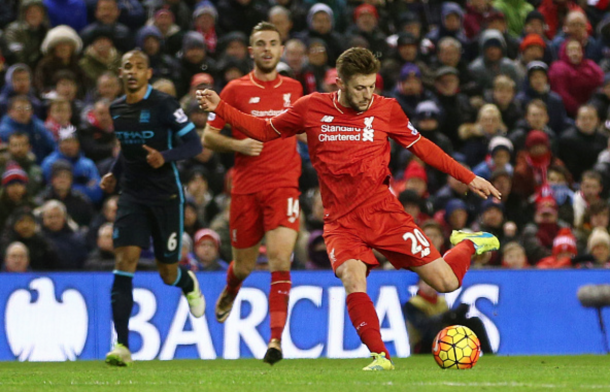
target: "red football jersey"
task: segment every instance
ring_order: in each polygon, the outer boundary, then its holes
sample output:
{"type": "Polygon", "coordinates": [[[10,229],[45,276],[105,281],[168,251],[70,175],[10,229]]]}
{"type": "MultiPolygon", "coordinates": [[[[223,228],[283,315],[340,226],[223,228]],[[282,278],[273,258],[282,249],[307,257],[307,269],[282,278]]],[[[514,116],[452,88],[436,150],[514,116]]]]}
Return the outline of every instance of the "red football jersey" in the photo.
{"type": "MultiPolygon", "coordinates": [[[[240,153],[235,153],[235,170],[232,193],[239,194],[251,194],[272,188],[289,187],[298,187],[298,183],[301,172],[301,161],[297,149],[297,140],[293,138],[282,138],[265,143],[261,154],[257,157],[244,155],[240,153]]],[[[220,97],[232,106],[245,113],[264,119],[275,117],[291,106],[296,100],[302,96],[302,86],[298,81],[279,75],[275,80],[267,82],[259,80],[251,72],[243,77],[232,81],[222,90],[220,97]]],[[[220,116],[210,113],[208,120],[209,125],[218,129],[222,129],[226,123],[220,116]]],[[[233,127],[232,136],[237,139],[248,138],[241,132],[233,127]]]]}
{"type": "Polygon", "coordinates": [[[271,119],[271,125],[284,138],[303,132],[307,134],[309,151],[312,163],[318,174],[326,220],[334,220],[346,214],[364,202],[387,191],[391,174],[388,167],[390,159],[390,138],[407,148],[416,143],[421,137],[418,131],[414,128],[396,100],[374,95],[368,110],[360,113],[340,105],[337,92],[326,94],[314,93],[299,100],[291,110],[276,118],[271,119]]]}

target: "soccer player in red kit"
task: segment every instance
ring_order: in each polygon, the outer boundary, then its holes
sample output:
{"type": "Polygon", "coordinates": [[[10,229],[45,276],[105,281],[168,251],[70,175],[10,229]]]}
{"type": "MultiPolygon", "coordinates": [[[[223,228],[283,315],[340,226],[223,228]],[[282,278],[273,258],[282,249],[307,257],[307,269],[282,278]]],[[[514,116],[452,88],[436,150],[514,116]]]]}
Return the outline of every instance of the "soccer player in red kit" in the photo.
{"type": "Polygon", "coordinates": [[[395,268],[411,269],[438,292],[451,292],[460,287],[463,278],[470,265],[471,256],[500,248],[498,239],[489,233],[469,233],[454,231],[450,239],[455,246],[442,257],[432,243],[406,212],[389,187],[390,138],[411,151],[423,161],[469,185],[470,189],[483,198],[502,196],[489,182],[475,175],[453,160],[434,144],[420,135],[407,118],[396,100],[382,97],[373,93],[379,62],[369,50],[362,48],[351,48],[344,52],[337,61],[339,91],[325,94],[315,93],[301,98],[288,110],[276,117],[266,120],[258,119],[236,110],[211,90],[198,91],[198,101],[203,109],[215,112],[231,124],[253,138],[263,141],[285,138],[306,132],[312,163],[318,174],[325,213],[324,237],[335,274],[341,279],[347,294],[346,302],[350,318],[362,341],[369,348],[374,361],[363,370],[390,370],[394,368],[380,334],[380,327],[373,303],[366,292],[366,278],[370,269],[379,264],[372,252],[373,248],[382,253],[395,268]]]}
{"type": "MultiPolygon", "coordinates": [[[[265,236],[271,274],[271,283],[269,299],[271,336],[267,352],[263,360],[271,365],[282,359],[281,336],[285,325],[291,284],[290,269],[292,253],[298,235],[300,210],[298,182],[301,172],[301,162],[295,138],[275,140],[264,144],[259,141],[249,138],[234,127],[230,138],[219,133],[226,124],[222,116],[211,113],[203,136],[203,142],[207,148],[222,152],[235,152],[235,172],[231,194],[230,229],[233,252],[233,260],[227,272],[227,283],[216,304],[215,314],[218,321],[223,322],[227,319],[242,283],[255,267],[261,240],[265,236]]],[[[262,22],[254,26],[250,39],[250,52],[254,62],[254,70],[245,76],[229,83],[221,93],[222,99],[244,112],[263,119],[271,118],[280,114],[302,96],[302,85],[295,80],[279,75],[276,68],[283,51],[279,32],[273,24],[262,22]]]]}

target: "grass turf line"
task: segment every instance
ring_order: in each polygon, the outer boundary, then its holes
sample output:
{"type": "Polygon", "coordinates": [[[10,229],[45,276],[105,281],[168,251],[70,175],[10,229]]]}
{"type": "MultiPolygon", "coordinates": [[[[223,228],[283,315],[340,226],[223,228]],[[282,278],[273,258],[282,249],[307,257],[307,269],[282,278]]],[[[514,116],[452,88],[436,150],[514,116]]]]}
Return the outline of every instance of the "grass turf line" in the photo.
{"type": "Polygon", "coordinates": [[[56,391],[206,391],[238,391],[248,392],[270,391],[291,392],[295,391],[334,392],[370,391],[374,388],[382,387],[386,390],[405,391],[453,391],[459,390],[476,391],[585,391],[589,390],[610,391],[610,356],[524,356],[520,357],[484,356],[472,370],[441,370],[430,355],[395,360],[396,371],[375,373],[359,370],[370,361],[366,359],[339,360],[335,359],[284,360],[272,367],[255,359],[202,361],[194,360],[152,361],[136,362],[131,368],[112,368],[100,361],[83,361],[56,363],[34,363],[4,362],[0,364],[0,392],[56,391]]]}

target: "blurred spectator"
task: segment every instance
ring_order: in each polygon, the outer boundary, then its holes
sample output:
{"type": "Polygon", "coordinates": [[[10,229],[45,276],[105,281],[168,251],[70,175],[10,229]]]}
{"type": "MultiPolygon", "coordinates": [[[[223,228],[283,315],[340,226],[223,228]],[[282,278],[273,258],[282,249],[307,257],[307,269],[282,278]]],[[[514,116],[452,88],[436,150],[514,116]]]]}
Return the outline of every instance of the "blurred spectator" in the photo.
{"type": "Polygon", "coordinates": [[[484,21],[484,31],[491,30],[495,30],[501,33],[506,44],[506,57],[512,60],[516,60],[519,54],[520,42],[516,37],[509,34],[505,13],[499,10],[495,9],[489,12],[484,21]]]}
{"type": "Polygon", "coordinates": [[[534,221],[527,224],[523,230],[521,237],[521,242],[526,250],[527,258],[531,264],[536,264],[543,258],[551,255],[553,241],[558,234],[561,227],[559,223],[557,207],[555,200],[551,197],[545,197],[537,201],[534,221]]]}
{"type": "Polygon", "coordinates": [[[445,238],[448,238],[453,230],[461,230],[466,228],[468,220],[468,209],[464,201],[456,198],[448,201],[443,212],[443,210],[436,213],[435,216],[436,221],[440,223],[443,227],[445,238]]]}
{"type": "Polygon", "coordinates": [[[99,229],[106,223],[114,223],[117,213],[118,195],[112,195],[107,198],[104,202],[102,209],[91,221],[87,235],[86,240],[88,248],[93,249],[96,245],[97,237],[99,229]]]}
{"type": "Polygon", "coordinates": [[[51,200],[44,203],[41,208],[42,222],[42,233],[54,246],[60,256],[57,270],[81,270],[87,257],[87,252],[84,237],[68,224],[68,216],[65,206],[59,201],[55,200],[51,200]]]}
{"type": "Polygon", "coordinates": [[[210,224],[210,229],[211,229],[218,233],[221,239],[220,246],[220,254],[223,259],[227,260],[231,260],[233,256],[232,255],[231,240],[229,226],[230,196],[225,197],[220,204],[221,211],[216,215],[210,224]]]}
{"type": "Polygon", "coordinates": [[[323,82],[326,76],[326,72],[330,69],[329,64],[329,57],[327,47],[324,41],[316,38],[309,41],[307,52],[308,61],[304,68],[303,73],[306,79],[304,94],[308,94],[314,92],[323,92],[323,82]]]}
{"type": "Polygon", "coordinates": [[[60,25],[66,25],[76,31],[81,31],[87,24],[87,9],[84,0],[43,0],[44,7],[46,7],[51,26],[55,28],[60,25]]]}
{"type": "MultiPolygon", "coordinates": [[[[435,73],[419,51],[419,39],[409,32],[401,32],[395,35],[395,46],[390,54],[382,64],[382,68],[380,72],[383,76],[387,84],[391,86],[395,84],[396,80],[401,68],[407,63],[413,63],[419,68],[422,74],[422,81],[427,88],[433,88],[435,73]]],[[[386,40],[390,41],[390,37],[386,40]]]]}
{"type": "MultiPolygon", "coordinates": [[[[445,208],[445,206],[450,199],[457,198],[464,200],[469,207],[469,215],[473,217],[475,216],[476,209],[480,203],[475,195],[468,191],[468,185],[457,180],[451,176],[447,176],[447,183],[440,189],[436,193],[432,201],[433,203],[434,211],[436,212],[445,208]]],[[[465,167],[469,169],[468,165],[461,162],[460,163],[465,167]]]]}
{"type": "Polygon", "coordinates": [[[332,268],[323,236],[323,230],[316,230],[311,232],[307,246],[307,257],[306,270],[329,270],[332,268]]]}
{"type": "Polygon", "coordinates": [[[217,66],[215,61],[208,57],[206,49],[206,45],[202,36],[196,32],[189,32],[184,35],[182,43],[182,49],[177,58],[181,61],[182,73],[182,79],[184,85],[179,86],[179,96],[186,94],[189,89],[186,83],[190,83],[191,91],[193,87],[199,84],[206,84],[210,86],[214,84],[212,75],[216,74],[217,70],[217,66]],[[210,80],[203,80],[201,75],[196,81],[194,77],[202,74],[207,76],[210,80]]]}
{"type": "Polygon", "coordinates": [[[518,68],[521,79],[525,79],[528,72],[528,64],[537,61],[543,62],[546,45],[545,41],[540,35],[531,33],[524,37],[521,42],[519,48],[520,54],[517,63],[518,68]]]}
{"type": "Polygon", "coordinates": [[[5,30],[5,38],[10,52],[14,58],[14,61],[27,64],[30,68],[34,67],[41,57],[40,47],[48,30],[48,23],[46,15],[46,10],[42,0],[24,0],[20,2],[18,19],[9,24],[5,30]]]}
{"type": "Polygon", "coordinates": [[[584,14],[584,11],[579,7],[575,1],[571,0],[541,0],[538,10],[544,17],[546,25],[545,34],[549,39],[553,39],[557,33],[562,30],[564,23],[564,17],[571,11],[578,11],[584,14]]]}
{"type": "Polygon", "coordinates": [[[74,179],[73,188],[81,192],[85,195],[95,204],[100,203],[104,193],[99,186],[100,178],[98,170],[92,160],[84,156],[80,150],[80,143],[77,138],[76,130],[74,127],[60,130],[60,136],[57,150],[48,156],[41,165],[46,182],[50,182],[51,178],[53,164],[61,159],[68,162],[72,165],[73,181],[74,179]]]}
{"type": "Polygon", "coordinates": [[[207,224],[211,220],[218,210],[213,197],[209,190],[209,183],[208,179],[210,176],[207,170],[201,166],[193,166],[190,170],[186,178],[185,185],[185,197],[194,203],[197,209],[197,214],[199,219],[203,224],[207,224]]]}
{"type": "Polygon", "coordinates": [[[160,91],[171,96],[175,98],[178,98],[176,87],[174,83],[170,80],[165,78],[161,78],[156,80],[151,85],[153,89],[160,91]]]}
{"type": "Polygon", "coordinates": [[[113,123],[110,113],[110,101],[104,98],[100,98],[93,106],[90,110],[86,112],[84,121],[85,127],[81,128],[77,133],[79,142],[83,152],[86,157],[97,163],[112,156],[112,151],[114,147],[116,140],[113,123]]]}
{"type": "Polygon", "coordinates": [[[577,247],[579,255],[586,253],[587,241],[593,230],[598,227],[608,229],[610,228],[610,206],[606,200],[600,200],[590,204],[587,208],[584,216],[582,225],[576,228],[577,247]]]}
{"type": "Polygon", "coordinates": [[[441,132],[448,137],[452,143],[452,149],[458,147],[461,142],[458,135],[458,129],[461,124],[474,121],[474,111],[467,96],[460,92],[460,85],[459,72],[455,67],[443,66],[436,71],[434,86],[436,95],[435,100],[440,106],[442,110],[442,118],[439,118],[441,132]]]}
{"type": "Polygon", "coordinates": [[[485,94],[486,102],[494,104],[497,106],[501,113],[503,123],[507,126],[508,129],[513,129],[518,120],[523,117],[523,114],[520,106],[515,99],[516,93],[516,85],[514,81],[505,75],[499,75],[494,79],[492,91],[485,94]]]}
{"type": "Polygon", "coordinates": [[[524,22],[529,13],[535,9],[527,0],[494,0],[492,4],[494,8],[500,10],[506,17],[508,24],[508,30],[513,37],[519,37],[524,26],[524,22]]]}
{"type": "Polygon", "coordinates": [[[162,78],[170,79],[176,83],[181,83],[180,65],[178,61],[173,57],[164,53],[162,49],[163,37],[161,33],[157,27],[153,25],[143,27],[138,33],[136,40],[137,45],[149,58],[149,65],[153,72],[153,76],[151,82],[157,79],[162,78]]]}
{"type": "Polygon", "coordinates": [[[219,61],[227,57],[240,61],[247,60],[248,56],[248,44],[249,46],[248,37],[244,33],[237,31],[233,31],[223,36],[219,43],[219,49],[217,55],[219,61]]]}
{"type": "Polygon", "coordinates": [[[328,69],[325,75],[322,85],[322,91],[327,93],[334,92],[339,90],[339,88],[337,84],[338,73],[336,68],[330,68],[332,69],[328,69]]]}
{"type": "Polygon", "coordinates": [[[52,134],[56,143],[59,138],[59,133],[60,129],[69,127],[74,125],[70,123],[72,116],[72,107],[70,101],[67,99],[62,97],[58,97],[51,100],[49,104],[47,120],[45,122],[45,126],[52,134]]]}
{"type": "Polygon", "coordinates": [[[579,228],[582,226],[586,209],[592,204],[601,200],[602,184],[602,180],[601,176],[597,171],[587,170],[581,175],[580,189],[574,196],[574,200],[573,204],[574,210],[574,227],[579,228]]]}
{"type": "Polygon", "coordinates": [[[469,40],[475,39],[479,34],[481,29],[481,25],[485,18],[493,9],[491,4],[491,0],[468,0],[466,6],[466,12],[464,18],[464,33],[469,40]]]}
{"type": "Polygon", "coordinates": [[[42,118],[44,111],[43,105],[37,97],[32,86],[32,77],[30,68],[27,65],[19,63],[21,64],[15,64],[8,68],[5,75],[5,84],[0,93],[0,116],[7,113],[11,98],[22,95],[28,98],[33,108],[33,113],[42,118]]]}
{"type": "Polygon", "coordinates": [[[401,192],[398,196],[398,198],[404,209],[413,219],[416,224],[419,225],[425,221],[430,219],[427,208],[425,199],[419,196],[417,192],[411,189],[408,189],[401,192]]]}
{"type": "Polygon", "coordinates": [[[52,89],[56,80],[55,76],[58,71],[65,70],[71,71],[75,76],[79,87],[85,87],[85,76],[78,63],[78,57],[82,49],[82,40],[72,28],[62,25],[49,30],[42,44],[41,49],[44,56],[38,63],[35,73],[34,84],[40,94],[45,93],[52,89]]]}
{"type": "Polygon", "coordinates": [[[184,231],[193,238],[196,232],[204,227],[199,217],[197,206],[192,200],[188,199],[185,201],[184,212],[184,231]]]}
{"type": "MultiPolygon", "coordinates": [[[[174,16],[176,22],[180,28],[185,31],[189,29],[191,25],[191,10],[184,0],[150,0],[145,2],[148,7],[149,18],[153,16],[159,9],[168,9],[174,16]]],[[[190,0],[189,3],[193,3],[190,0]]]]}
{"type": "Polygon", "coordinates": [[[559,94],[562,97],[568,116],[575,117],[580,106],[585,104],[593,95],[598,87],[602,86],[604,76],[603,71],[594,61],[584,58],[582,46],[579,41],[572,39],[567,39],[562,45],[559,54],[559,61],[554,61],[549,70],[549,77],[551,89],[559,94]]]}
{"type": "Polygon", "coordinates": [[[610,100],[610,74],[604,75],[603,85],[598,89],[590,100],[589,104],[595,107],[597,111],[599,120],[603,123],[607,120],[609,116],[610,100]]]}
{"type": "Polygon", "coordinates": [[[197,259],[202,265],[203,267],[202,271],[225,271],[228,267],[228,263],[221,259],[219,254],[220,242],[220,237],[216,232],[210,229],[201,229],[194,235],[194,252],[197,259]]]}
{"type": "Polygon", "coordinates": [[[420,226],[422,230],[437,250],[443,255],[448,249],[447,244],[447,239],[444,237],[443,228],[439,223],[434,220],[430,219],[422,223],[420,226]]]}
{"type": "Polygon", "coordinates": [[[216,25],[216,22],[218,18],[218,13],[214,5],[208,1],[203,1],[198,3],[193,13],[193,30],[202,35],[206,46],[207,53],[209,53],[213,58],[217,52],[217,46],[219,38],[221,34],[216,25]]]}
{"type": "Polygon", "coordinates": [[[445,37],[451,37],[456,39],[463,45],[466,52],[468,51],[466,46],[469,42],[464,31],[463,24],[464,13],[461,7],[456,2],[443,2],[441,7],[441,17],[440,26],[439,26],[431,31],[426,35],[426,39],[430,41],[433,48],[438,46],[438,42],[445,37]]]}
{"type": "Polygon", "coordinates": [[[512,242],[505,244],[502,248],[502,265],[504,268],[515,269],[523,269],[529,267],[528,260],[524,247],[517,242],[512,242]]]}
{"type": "Polygon", "coordinates": [[[118,74],[121,63],[121,55],[115,46],[115,41],[110,31],[100,29],[94,33],[88,45],[86,45],[83,55],[78,64],[87,78],[87,85],[89,88],[94,86],[101,75],[107,72],[118,74]]]}
{"type": "Polygon", "coordinates": [[[306,227],[309,232],[312,232],[316,230],[323,230],[324,209],[319,188],[316,188],[309,191],[308,194],[310,195],[309,202],[311,212],[306,217],[306,227]]]}
{"type": "Polygon", "coordinates": [[[6,166],[5,170],[2,175],[2,188],[0,191],[0,227],[4,227],[9,217],[17,208],[26,206],[34,208],[36,205],[32,199],[31,195],[28,194],[26,186],[28,182],[28,178],[27,174],[20,166],[13,162],[9,162],[6,166]]]}
{"type": "Polygon", "coordinates": [[[298,37],[310,46],[312,40],[317,39],[322,40],[327,51],[328,61],[329,66],[334,67],[337,59],[342,52],[346,49],[342,35],[335,30],[335,22],[333,9],[324,3],[317,3],[310,8],[307,17],[307,27],[309,28],[298,37]]]}
{"type": "Polygon", "coordinates": [[[290,11],[286,8],[280,5],[275,5],[269,10],[268,17],[268,21],[273,24],[278,28],[280,34],[280,38],[283,44],[289,40],[293,35],[292,31],[293,24],[290,11]]]}
{"type": "Polygon", "coordinates": [[[461,152],[466,156],[466,163],[470,166],[475,166],[484,160],[487,154],[489,141],[496,136],[505,136],[508,130],[502,119],[500,110],[493,104],[485,104],[479,111],[476,124],[463,124],[459,129],[459,136],[464,142],[461,152]]]}
{"type": "Polygon", "coordinates": [[[86,98],[89,105],[97,100],[104,98],[111,102],[120,96],[122,92],[122,87],[117,75],[111,72],[105,72],[97,78],[95,90],[90,88],[86,98]]]}
{"type": "MultiPolygon", "coordinates": [[[[574,213],[573,204],[575,196],[574,192],[571,190],[570,185],[572,182],[572,177],[568,170],[563,166],[549,166],[547,173],[547,182],[550,189],[550,193],[557,203],[558,206],[559,218],[568,223],[574,222],[574,213]]],[[[545,189],[540,192],[543,197],[545,195],[546,189],[545,189]]]]}
{"type": "Polygon", "coordinates": [[[557,236],[553,241],[552,255],[542,259],[537,263],[536,267],[540,269],[547,269],[570,268],[572,267],[572,260],[577,254],[577,250],[576,239],[569,228],[564,228],[559,231],[557,236]]]}
{"type": "Polygon", "coordinates": [[[596,227],[592,232],[587,241],[587,254],[578,257],[574,259],[574,262],[578,268],[610,268],[610,235],[606,228],[596,227]]]}
{"type": "MultiPolygon", "coordinates": [[[[497,199],[491,197],[481,203],[479,221],[473,224],[473,229],[476,231],[482,231],[491,233],[499,239],[501,244],[503,244],[515,239],[516,235],[506,235],[504,228],[505,219],[504,216],[504,206],[502,202],[497,199]]],[[[500,265],[500,255],[494,251],[490,255],[489,265],[500,265]]]]}
{"type": "Polygon", "coordinates": [[[73,188],[73,177],[72,167],[69,162],[62,160],[57,160],[51,166],[51,172],[47,187],[43,190],[39,196],[39,205],[49,200],[57,200],[62,202],[65,206],[70,217],[80,226],[89,226],[94,214],[94,207],[89,198],[80,191],[73,188]]]}
{"type": "Polygon", "coordinates": [[[502,136],[495,136],[490,141],[488,147],[489,153],[485,160],[478,165],[473,169],[473,173],[489,181],[494,170],[501,169],[506,170],[511,176],[513,172],[513,168],[510,163],[513,150],[513,146],[510,140],[502,136]]]}
{"type": "Polygon", "coordinates": [[[562,45],[566,40],[571,39],[576,40],[581,43],[584,51],[584,57],[598,63],[602,59],[603,55],[602,51],[603,47],[596,37],[590,36],[587,30],[588,24],[587,16],[581,11],[570,11],[565,18],[565,24],[563,30],[555,36],[552,42],[556,51],[559,52],[562,45]]]}
{"type": "Polygon", "coordinates": [[[307,74],[304,72],[307,61],[306,52],[307,54],[307,47],[301,40],[295,39],[291,39],[285,43],[285,49],[283,58],[290,68],[291,69],[295,79],[299,81],[303,87],[304,91],[310,92],[315,90],[315,79],[312,84],[308,79],[307,74]]]}
{"type": "Polygon", "coordinates": [[[550,40],[548,38],[545,33],[546,29],[546,24],[544,15],[537,10],[529,12],[525,20],[525,22],[522,34],[522,36],[526,36],[530,34],[534,34],[542,37],[545,44],[544,57],[544,63],[549,64],[556,59],[557,55],[550,40]]]}
{"type": "Polygon", "coordinates": [[[182,238],[181,259],[180,257],[179,264],[185,267],[194,272],[201,271],[202,267],[201,263],[196,259],[193,253],[193,241],[188,233],[183,233],[182,238]]]}
{"type": "Polygon", "coordinates": [[[106,37],[115,44],[117,49],[121,52],[126,52],[133,48],[134,43],[131,32],[128,27],[118,21],[120,12],[117,0],[97,0],[95,11],[95,21],[87,25],[79,34],[83,40],[85,46],[89,46],[97,39],[101,36],[106,37]]]}
{"type": "Polygon", "coordinates": [[[79,124],[81,120],[81,115],[83,111],[84,105],[83,101],[78,98],[79,91],[81,86],[86,88],[88,86],[80,85],[77,76],[69,70],[61,70],[54,74],[54,89],[45,94],[45,98],[51,100],[58,98],[63,98],[69,100],[72,110],[72,115],[70,122],[75,125],[79,124]]]}
{"type": "Polygon", "coordinates": [[[517,127],[510,132],[509,137],[513,144],[515,151],[519,152],[525,148],[527,138],[532,131],[536,130],[541,131],[547,135],[552,151],[557,150],[558,138],[556,133],[549,126],[549,115],[545,103],[539,99],[534,99],[529,102],[526,107],[525,117],[521,119],[516,123],[517,127]]]}
{"type": "Polygon", "coordinates": [[[451,325],[463,325],[474,331],[481,344],[481,348],[484,353],[492,353],[489,339],[482,321],[476,317],[467,317],[470,306],[464,303],[460,304],[454,309],[449,309],[444,296],[440,295],[430,286],[423,281],[419,280],[417,294],[413,296],[404,304],[403,309],[412,353],[430,353],[436,335],[444,328],[451,325]]]}
{"type": "Polygon", "coordinates": [[[520,81],[516,65],[506,56],[506,43],[502,34],[496,30],[490,29],[481,33],[479,41],[480,51],[481,54],[469,65],[469,69],[474,79],[480,88],[485,91],[492,88],[494,79],[501,74],[508,75],[516,84],[520,81]]]}
{"type": "Polygon", "coordinates": [[[412,159],[408,164],[404,172],[403,179],[391,187],[397,192],[401,192],[405,190],[413,190],[418,196],[423,198],[428,196],[428,189],[427,185],[428,181],[428,177],[423,164],[416,159],[412,159]]]}
{"type": "Polygon", "coordinates": [[[175,18],[174,14],[169,6],[165,5],[157,9],[152,17],[145,24],[154,26],[158,28],[163,38],[163,42],[164,52],[172,56],[175,56],[182,46],[182,41],[184,34],[180,27],[175,22],[175,18]]]}
{"type": "Polygon", "coordinates": [[[551,166],[564,166],[562,161],[558,158],[554,156],[550,148],[550,142],[547,134],[539,130],[535,130],[528,133],[525,143],[526,149],[518,152],[517,154],[513,179],[513,191],[518,195],[524,198],[527,198],[539,190],[539,188],[547,182],[548,168],[551,166]]]}
{"type": "Polygon", "coordinates": [[[97,246],[89,254],[85,262],[83,269],[87,270],[102,271],[111,271],[115,268],[116,262],[113,243],[113,227],[112,223],[106,223],[101,226],[97,232],[97,246]]]}
{"type": "Polygon", "coordinates": [[[507,220],[514,222],[519,230],[523,228],[527,222],[531,219],[531,215],[528,217],[526,206],[526,201],[512,191],[512,176],[504,169],[496,169],[491,173],[490,181],[500,192],[502,196],[502,201],[504,205],[504,211],[507,220]]]}
{"type": "Polygon", "coordinates": [[[355,22],[347,29],[346,34],[348,36],[362,36],[368,43],[369,47],[378,59],[383,60],[387,57],[389,50],[386,40],[386,36],[379,27],[379,13],[374,5],[363,3],[354,9],[353,17],[355,22]]]}
{"type": "Polygon", "coordinates": [[[609,137],[597,131],[599,123],[599,121],[596,109],[590,105],[584,105],[578,109],[575,127],[568,130],[559,138],[559,156],[575,179],[580,178],[584,171],[593,167],[596,162],[598,154],[606,148],[609,137]]]}
{"type": "Polygon", "coordinates": [[[437,67],[443,67],[443,66],[455,68],[459,73],[460,87],[460,91],[468,96],[478,95],[482,95],[482,90],[477,84],[469,69],[469,64],[462,54],[463,48],[462,44],[457,39],[450,37],[444,37],[438,42],[438,46],[436,56],[438,62],[437,67]]]}
{"type": "Polygon", "coordinates": [[[30,267],[35,271],[50,271],[55,269],[59,262],[59,256],[56,250],[50,242],[41,234],[36,222],[31,207],[22,207],[14,210],[7,223],[6,228],[2,234],[0,242],[0,247],[4,252],[11,243],[18,241],[24,244],[28,249],[30,257],[30,267]]]}
{"type": "Polygon", "coordinates": [[[7,151],[0,156],[0,173],[4,173],[9,165],[13,162],[20,166],[27,174],[28,180],[26,188],[29,195],[36,195],[43,185],[42,169],[36,164],[34,155],[31,150],[31,145],[28,136],[22,132],[17,132],[10,135],[8,139],[8,144],[7,151]]]}
{"type": "Polygon", "coordinates": [[[218,26],[224,31],[239,31],[247,35],[251,33],[252,28],[260,21],[266,20],[268,9],[268,2],[261,0],[219,0],[216,4],[218,12],[218,26]]]}
{"type": "Polygon", "coordinates": [[[434,95],[429,91],[423,88],[422,75],[420,70],[415,64],[407,63],[401,68],[398,80],[391,94],[391,97],[396,99],[405,113],[410,118],[416,118],[416,108],[419,103],[426,100],[434,100],[434,95]]]}
{"type": "Polygon", "coordinates": [[[31,270],[30,265],[29,252],[27,248],[23,243],[17,241],[12,243],[7,247],[3,258],[4,262],[2,266],[1,272],[30,272],[31,270]]]}
{"type": "Polygon", "coordinates": [[[527,64],[527,73],[522,91],[517,95],[516,99],[521,102],[525,111],[530,110],[527,107],[531,101],[538,99],[545,103],[549,117],[547,121],[550,128],[557,134],[562,133],[567,124],[567,114],[561,96],[555,92],[550,90],[550,86],[548,76],[548,66],[544,63],[540,61],[534,61],[527,64]]]}

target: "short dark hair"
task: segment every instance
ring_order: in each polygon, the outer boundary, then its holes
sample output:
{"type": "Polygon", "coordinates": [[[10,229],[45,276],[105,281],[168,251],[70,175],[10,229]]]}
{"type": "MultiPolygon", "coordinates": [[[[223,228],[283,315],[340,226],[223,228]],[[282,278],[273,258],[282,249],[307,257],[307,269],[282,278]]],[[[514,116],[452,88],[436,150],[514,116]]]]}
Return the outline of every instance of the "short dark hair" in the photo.
{"type": "Polygon", "coordinates": [[[16,95],[9,100],[9,104],[8,108],[11,109],[12,109],[16,102],[26,102],[30,104],[31,104],[31,99],[26,95],[16,95]]]}
{"type": "Polygon", "coordinates": [[[365,48],[355,47],[347,50],[342,53],[337,60],[336,67],[340,78],[345,82],[349,81],[354,76],[358,74],[364,75],[377,74],[380,68],[380,62],[371,51],[365,48]]]}
{"type": "Polygon", "coordinates": [[[250,45],[254,44],[253,43],[253,37],[256,33],[264,31],[274,31],[278,33],[280,36],[280,32],[278,28],[273,24],[269,22],[263,21],[258,23],[258,24],[254,26],[250,35],[249,40],[250,45]]]}
{"type": "Polygon", "coordinates": [[[29,144],[30,142],[30,138],[28,134],[20,131],[15,131],[17,132],[11,133],[8,137],[9,142],[11,138],[26,138],[29,144]]]}
{"type": "Polygon", "coordinates": [[[599,184],[603,183],[601,174],[598,172],[594,170],[588,170],[584,172],[583,172],[581,176],[581,182],[585,179],[591,179],[596,180],[599,184]]]}
{"type": "Polygon", "coordinates": [[[150,63],[148,55],[141,50],[139,49],[134,49],[132,50],[127,52],[122,56],[121,61],[121,68],[127,57],[134,56],[139,56],[143,58],[146,62],[148,68],[150,65],[150,63]]]}
{"type": "Polygon", "coordinates": [[[68,80],[77,83],[77,77],[76,75],[73,71],[65,69],[64,70],[60,70],[54,73],[53,78],[54,85],[58,83],[62,80],[68,80]]]}
{"type": "Polygon", "coordinates": [[[545,102],[540,99],[532,99],[527,105],[526,110],[526,114],[527,112],[528,114],[530,107],[536,107],[543,110],[548,113],[548,108],[545,102]]]}

